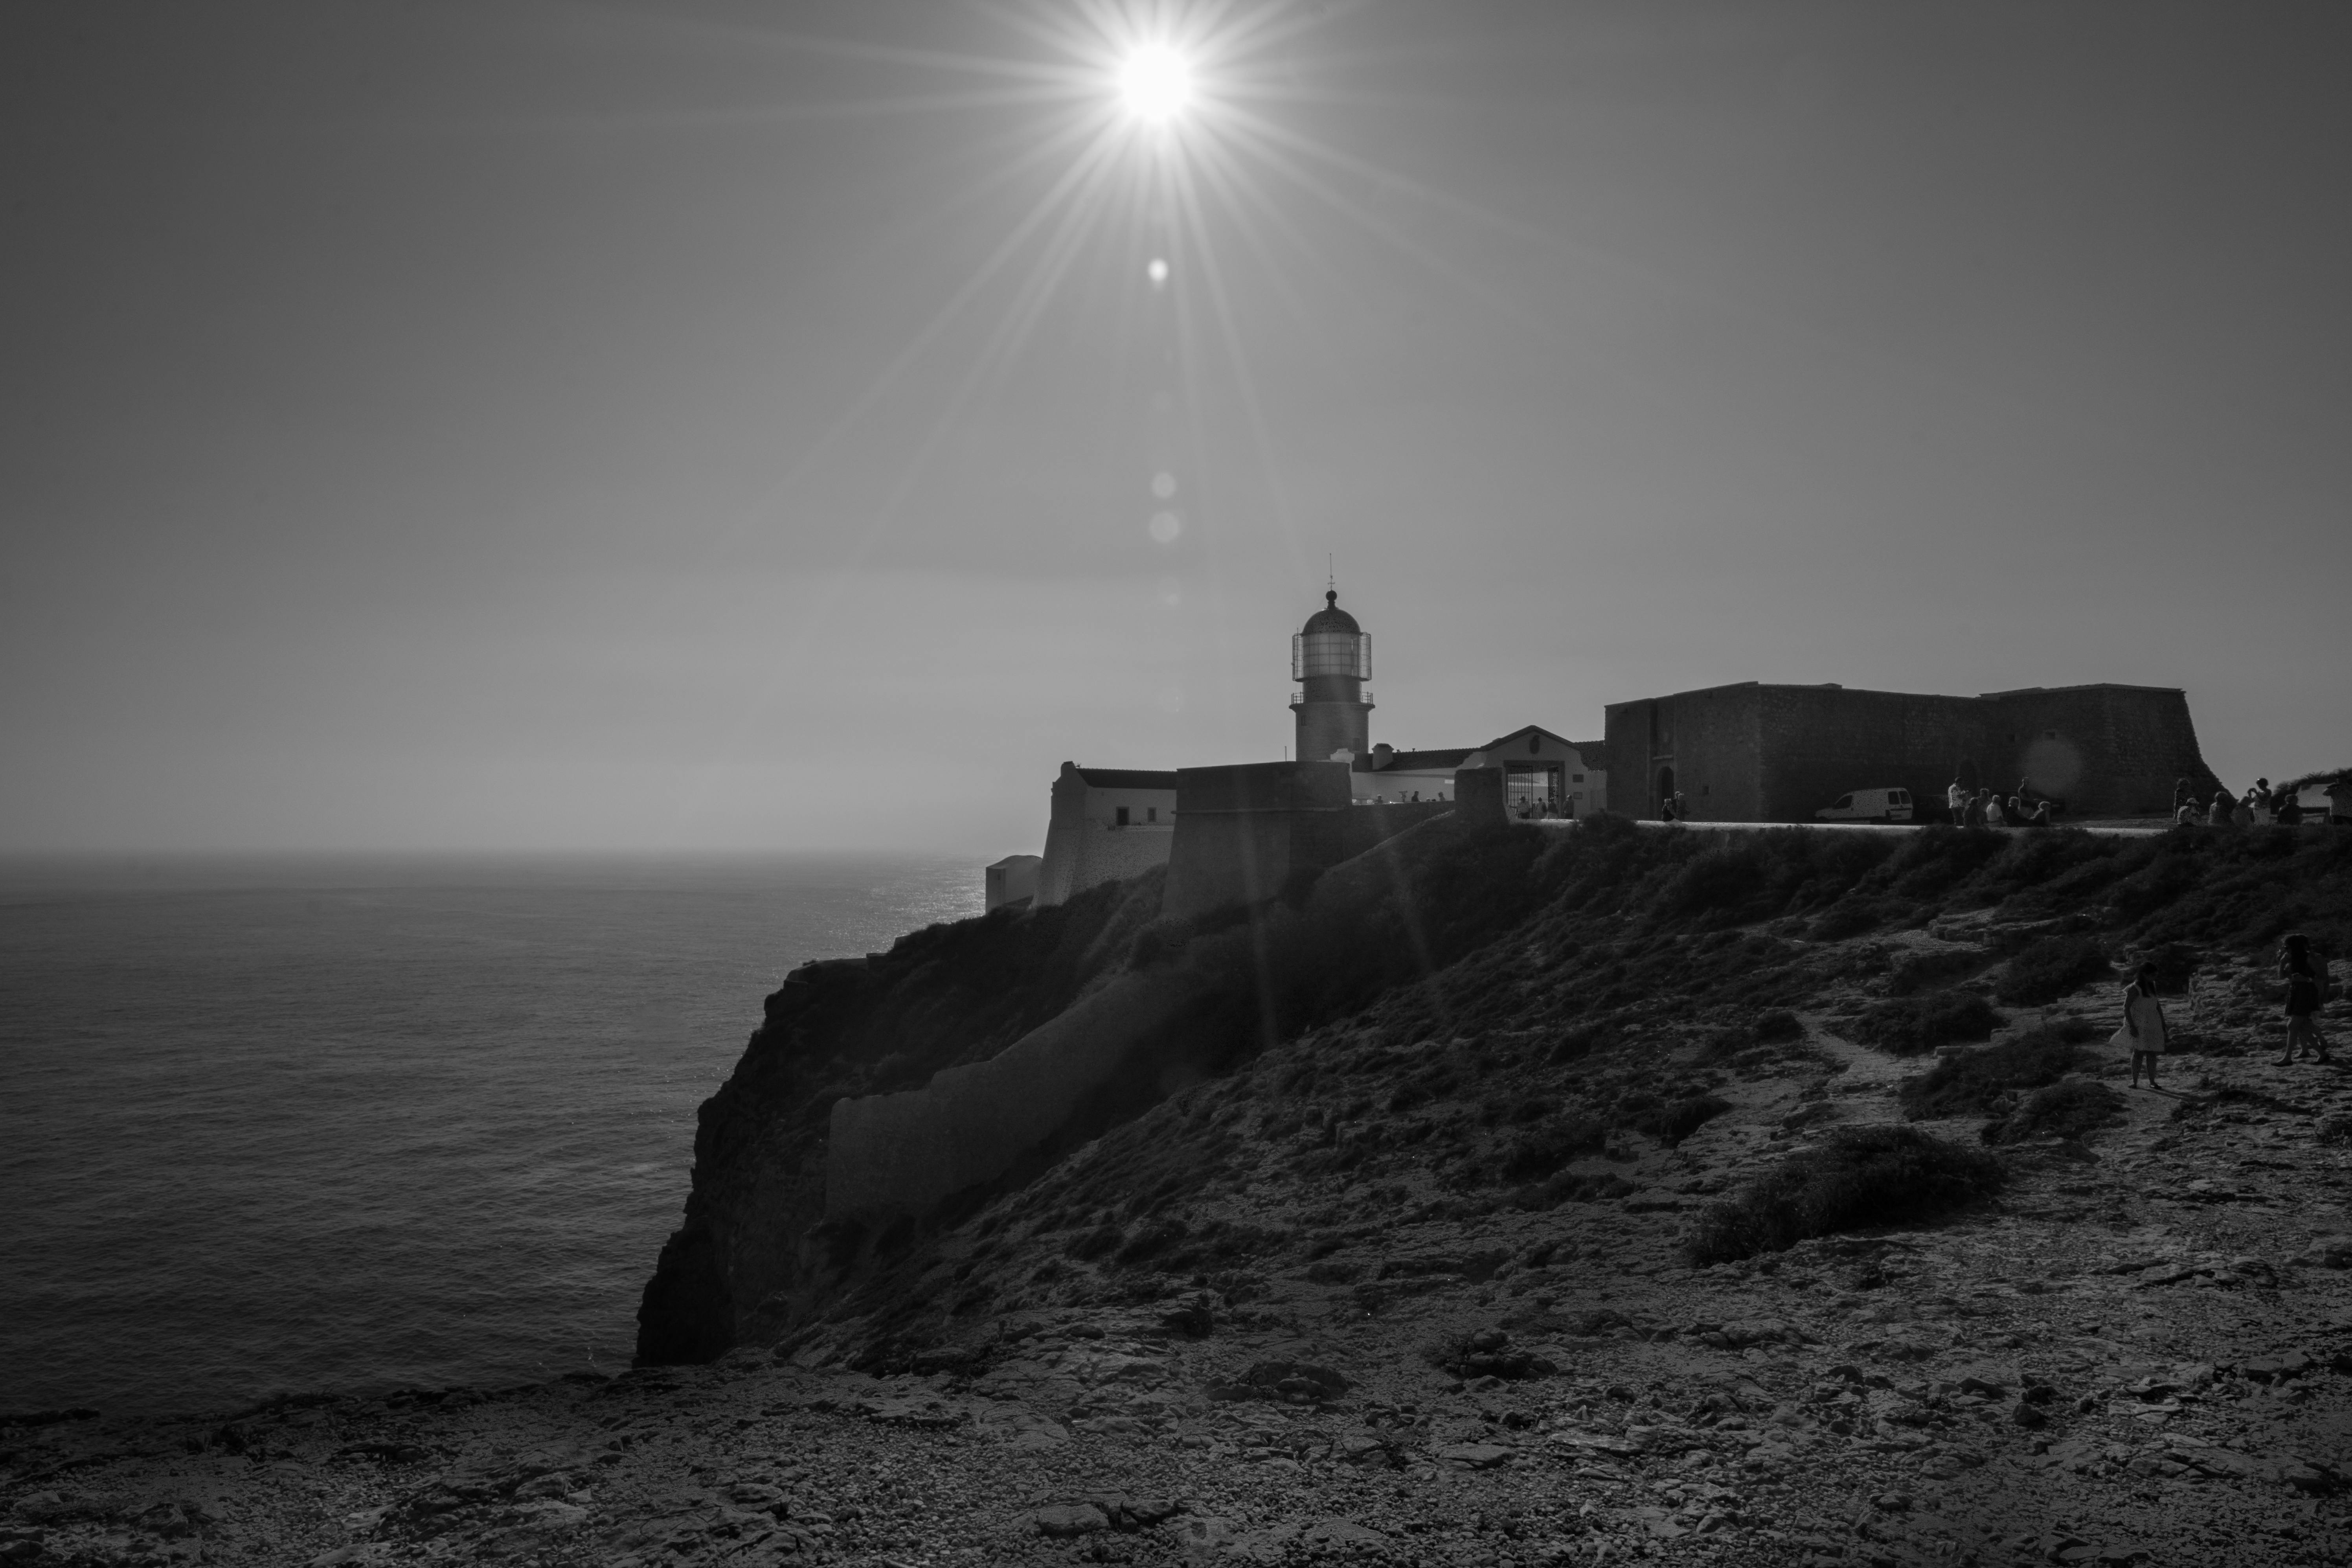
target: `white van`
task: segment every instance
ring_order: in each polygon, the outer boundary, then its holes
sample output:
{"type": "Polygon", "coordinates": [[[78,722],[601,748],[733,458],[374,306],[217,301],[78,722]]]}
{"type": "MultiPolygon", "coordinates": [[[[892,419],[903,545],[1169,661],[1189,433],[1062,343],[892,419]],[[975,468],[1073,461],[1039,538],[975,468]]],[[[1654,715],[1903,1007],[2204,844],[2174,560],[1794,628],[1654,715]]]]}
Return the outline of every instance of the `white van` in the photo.
{"type": "Polygon", "coordinates": [[[1816,819],[1895,822],[1911,822],[1914,813],[1913,799],[1906,789],[1897,787],[1859,790],[1842,796],[1832,805],[1816,810],[1816,819]]]}

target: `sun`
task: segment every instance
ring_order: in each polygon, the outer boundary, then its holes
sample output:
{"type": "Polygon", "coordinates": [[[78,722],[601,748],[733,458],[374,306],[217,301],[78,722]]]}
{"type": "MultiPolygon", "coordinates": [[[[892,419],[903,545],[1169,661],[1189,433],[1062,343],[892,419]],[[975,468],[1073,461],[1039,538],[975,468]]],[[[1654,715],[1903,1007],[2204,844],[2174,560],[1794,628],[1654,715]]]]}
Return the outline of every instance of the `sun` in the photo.
{"type": "Polygon", "coordinates": [[[1129,54],[1120,70],[1118,80],[1120,97],[1128,111],[1136,118],[1154,126],[1164,126],[1177,117],[1190,102],[1193,92],[1191,68],[1184,57],[1165,44],[1146,44],[1129,54]]]}

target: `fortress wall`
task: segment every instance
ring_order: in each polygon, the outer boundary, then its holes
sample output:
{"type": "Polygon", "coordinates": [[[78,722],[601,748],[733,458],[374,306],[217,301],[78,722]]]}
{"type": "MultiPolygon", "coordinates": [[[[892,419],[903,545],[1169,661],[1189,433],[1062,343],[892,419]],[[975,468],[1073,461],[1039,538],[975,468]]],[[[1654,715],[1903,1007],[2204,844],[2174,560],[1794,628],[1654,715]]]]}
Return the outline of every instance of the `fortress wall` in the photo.
{"type": "Polygon", "coordinates": [[[1163,912],[1192,915],[1275,897],[1297,865],[1328,865],[1347,830],[1337,822],[1316,828],[1305,826],[1318,816],[1342,816],[1352,811],[1349,770],[1346,763],[1293,762],[1178,770],[1177,828],[1171,852],[1163,912]]]}
{"type": "Polygon", "coordinates": [[[1144,820],[1147,807],[1160,807],[1163,818],[1173,816],[1168,791],[1092,787],[1074,766],[1066,763],[1051,788],[1048,832],[1036,882],[1035,907],[1061,905],[1080,891],[1106,881],[1129,879],[1169,860],[1172,842],[1173,822],[1150,823],[1144,820]],[[1122,805],[1130,806],[1135,821],[1127,827],[1117,826],[1114,813],[1122,805]]]}
{"type": "Polygon", "coordinates": [[[1181,966],[1126,975],[1025,1036],[992,1059],[941,1070],[921,1089],[837,1100],[831,1110],[824,1181],[826,1219],[923,1213],[959,1191],[993,1180],[1061,1129],[1087,1100],[1120,1074],[1134,1048],[1208,994],[1213,982],[1194,967],[1181,966]]]}
{"type": "Polygon", "coordinates": [[[1122,827],[1089,821],[1074,837],[1074,859],[1070,892],[1075,893],[1108,881],[1127,880],[1170,861],[1175,830],[1172,824],[1136,825],[1122,827]]]}
{"type": "Polygon", "coordinates": [[[2097,685],[1998,694],[1986,698],[1991,740],[2004,759],[2004,774],[1991,783],[2011,788],[2019,776],[2032,776],[2038,787],[2069,801],[2071,815],[2146,815],[2170,811],[2176,781],[2187,777],[2205,802],[2222,786],[2203,760],[2183,691],[2177,689],[2097,685]]]}
{"type": "MultiPolygon", "coordinates": [[[[1233,1005],[1236,983],[1264,962],[1296,963],[1303,932],[1319,931],[1344,945],[1375,939],[1400,893],[1402,873],[1389,856],[1366,854],[1328,869],[1300,910],[1277,904],[1260,911],[1247,927],[1195,938],[1178,961],[1125,973],[987,1060],[944,1069],[917,1090],[837,1100],[832,1107],[824,1161],[824,1212],[829,1220],[925,1213],[958,1193],[999,1179],[1024,1158],[1070,1138],[1089,1136],[1109,1105],[1138,1111],[1200,1077],[1202,1052],[1219,1048],[1214,1009],[1233,1005]]],[[[1402,826],[1428,817],[1401,814],[1390,819],[1402,826]]]]}
{"type": "Polygon", "coordinates": [[[1481,829],[1507,826],[1511,820],[1508,812],[1506,776],[1500,765],[1457,769],[1454,775],[1454,808],[1459,819],[1467,826],[1481,829]]]}
{"type": "Polygon", "coordinates": [[[1661,768],[1671,764],[1692,820],[1753,821],[1762,816],[1762,713],[1758,687],[1744,685],[1682,694],[1666,700],[1672,710],[1658,732],[1662,743],[1670,736],[1674,749],[1670,763],[1664,755],[1654,758],[1646,768],[1654,806],[1661,768]]]}
{"type": "Polygon", "coordinates": [[[1920,808],[1940,807],[1956,770],[1984,755],[1984,706],[1979,699],[1809,687],[1761,687],[1765,763],[1760,820],[1804,822],[1850,790],[1892,786],[1907,788],[1920,808]]]}
{"type": "Polygon", "coordinates": [[[1653,795],[1654,773],[1650,765],[1650,730],[1654,704],[1652,699],[1604,706],[1604,745],[1610,762],[1603,805],[1612,813],[1639,818],[1654,816],[1653,795]]]}

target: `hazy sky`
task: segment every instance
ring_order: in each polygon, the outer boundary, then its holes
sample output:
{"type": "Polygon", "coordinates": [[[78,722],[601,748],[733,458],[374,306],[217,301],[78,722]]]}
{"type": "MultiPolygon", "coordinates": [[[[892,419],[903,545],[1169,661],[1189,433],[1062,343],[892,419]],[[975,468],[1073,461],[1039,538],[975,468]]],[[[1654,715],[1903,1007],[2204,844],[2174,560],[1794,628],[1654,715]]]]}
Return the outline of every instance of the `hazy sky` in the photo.
{"type": "Polygon", "coordinates": [[[0,34],[0,848],[948,847],[987,857],[1039,847],[1057,763],[1155,766],[1276,758],[1289,739],[1287,637],[1319,602],[1327,555],[1375,645],[1375,740],[1470,745],[1525,722],[1594,736],[1605,701],[1748,679],[1950,692],[2106,680],[2186,687],[2209,759],[2231,785],[2352,761],[2346,573],[2352,564],[2352,13],[2335,5],[1349,5],[1163,8],[1201,39],[1196,103],[1160,138],[1118,116],[1103,6],[1026,5],[15,4],[0,34]]]}

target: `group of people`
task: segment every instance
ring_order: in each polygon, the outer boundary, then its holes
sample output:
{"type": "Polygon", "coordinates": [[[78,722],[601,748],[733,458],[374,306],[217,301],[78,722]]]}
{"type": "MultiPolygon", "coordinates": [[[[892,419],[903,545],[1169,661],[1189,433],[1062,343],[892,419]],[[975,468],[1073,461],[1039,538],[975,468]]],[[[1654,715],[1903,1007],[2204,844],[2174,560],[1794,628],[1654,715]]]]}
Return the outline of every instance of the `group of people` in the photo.
{"type": "Polygon", "coordinates": [[[1515,810],[1517,816],[1524,820],[1547,819],[1566,815],[1559,810],[1553,797],[1547,795],[1525,797],[1516,804],[1515,810]]]}
{"type": "MultiPolygon", "coordinates": [[[[2319,1027],[2319,1016],[2334,991],[2326,960],[2313,952],[2305,933],[2292,933],[2283,938],[2275,973],[2284,987],[2284,1007],[2286,1027],[2284,1053],[2273,1065],[2288,1066],[2307,1057],[2324,1065],[2332,1061],[2329,1047],[2319,1027]]],[[[2158,969],[2153,963],[2142,963],[2124,992],[2123,1022],[2110,1042],[2130,1049],[2132,1083],[2136,1089],[2144,1068],[2151,1089],[2160,1088],[2157,1076],[2159,1060],[2168,1049],[2168,1031],[2163,1007],[2157,994],[2158,969]]]]}
{"type": "Polygon", "coordinates": [[[2033,790],[2030,778],[2021,779],[2017,793],[2004,797],[1983,786],[1971,794],[1957,777],[1948,788],[1947,800],[1952,823],[1965,826],[2050,826],[2053,823],[2055,802],[2033,790]]]}
{"type": "Polygon", "coordinates": [[[2217,792],[2210,803],[2200,802],[2189,781],[2183,779],[2176,783],[2174,821],[2182,826],[2242,826],[2274,824],[2294,826],[2304,823],[2306,814],[2294,790],[2284,788],[2273,790],[2266,778],[2262,778],[2241,797],[2232,796],[2225,788],[2217,792]]]}

